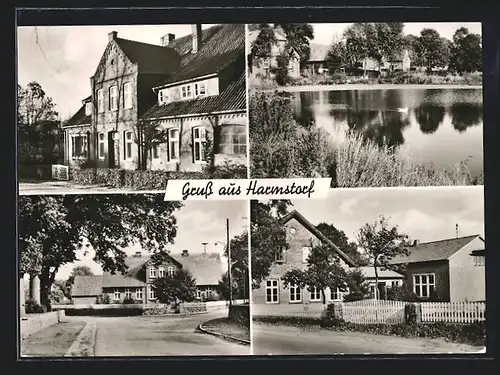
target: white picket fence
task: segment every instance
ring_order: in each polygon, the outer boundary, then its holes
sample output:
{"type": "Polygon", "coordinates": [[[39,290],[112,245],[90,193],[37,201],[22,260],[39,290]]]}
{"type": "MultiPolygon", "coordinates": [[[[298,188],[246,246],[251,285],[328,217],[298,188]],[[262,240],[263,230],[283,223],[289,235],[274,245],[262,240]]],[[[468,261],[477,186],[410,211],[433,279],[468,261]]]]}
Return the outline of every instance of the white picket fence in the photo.
{"type": "Polygon", "coordinates": [[[370,300],[363,300],[343,303],[342,310],[343,319],[348,322],[359,324],[399,324],[404,323],[404,312],[406,302],[400,301],[378,300],[372,299],[370,300]]]}
{"type": "Polygon", "coordinates": [[[438,322],[461,323],[472,323],[478,321],[486,321],[485,310],[486,312],[486,306],[485,302],[420,302],[421,310],[421,322],[438,322]]]}

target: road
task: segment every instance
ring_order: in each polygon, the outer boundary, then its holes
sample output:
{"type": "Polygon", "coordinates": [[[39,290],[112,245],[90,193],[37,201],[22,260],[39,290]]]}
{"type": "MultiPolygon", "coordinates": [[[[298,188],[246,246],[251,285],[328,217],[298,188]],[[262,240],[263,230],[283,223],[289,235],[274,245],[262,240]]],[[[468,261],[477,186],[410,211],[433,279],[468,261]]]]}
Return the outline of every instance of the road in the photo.
{"type": "Polygon", "coordinates": [[[190,355],[194,356],[213,355],[245,355],[250,354],[250,347],[231,342],[200,332],[195,331],[200,323],[213,319],[222,317],[221,314],[203,314],[189,317],[155,316],[120,317],[87,317],[88,322],[95,322],[97,326],[95,349],[95,356],[177,356],[190,355]]]}
{"type": "Polygon", "coordinates": [[[416,339],[351,332],[339,332],[318,328],[301,328],[266,324],[254,322],[252,327],[253,351],[254,355],[262,355],[273,354],[277,355],[306,354],[407,354],[434,353],[469,353],[478,352],[483,348],[461,344],[449,343],[442,340],[416,339]]]}

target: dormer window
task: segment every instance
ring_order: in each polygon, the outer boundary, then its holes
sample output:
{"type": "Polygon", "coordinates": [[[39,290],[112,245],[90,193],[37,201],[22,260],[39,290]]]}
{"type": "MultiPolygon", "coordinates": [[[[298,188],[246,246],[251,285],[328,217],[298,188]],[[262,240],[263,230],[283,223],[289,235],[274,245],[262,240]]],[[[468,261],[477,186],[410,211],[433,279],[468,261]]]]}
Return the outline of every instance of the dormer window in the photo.
{"type": "Polygon", "coordinates": [[[169,101],[168,89],[163,89],[158,92],[158,100],[160,105],[168,103],[169,101]]]}
{"type": "Polygon", "coordinates": [[[191,84],[187,84],[189,85],[185,85],[181,86],[181,95],[182,99],[188,99],[192,98],[192,93],[191,84]]]}
{"type": "Polygon", "coordinates": [[[204,82],[198,82],[200,83],[195,83],[194,86],[195,96],[197,97],[206,95],[206,86],[204,82]]]}
{"type": "Polygon", "coordinates": [[[87,102],[85,105],[85,114],[86,116],[90,116],[92,111],[92,104],[91,102],[87,102]]]}

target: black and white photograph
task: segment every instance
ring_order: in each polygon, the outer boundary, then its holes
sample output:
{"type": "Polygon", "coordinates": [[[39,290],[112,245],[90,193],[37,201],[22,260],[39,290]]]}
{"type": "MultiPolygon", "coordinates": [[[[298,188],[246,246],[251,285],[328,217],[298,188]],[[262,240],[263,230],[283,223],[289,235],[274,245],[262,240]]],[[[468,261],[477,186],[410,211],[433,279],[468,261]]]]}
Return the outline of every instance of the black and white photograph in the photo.
{"type": "Polygon", "coordinates": [[[482,23],[393,23],[248,24],[247,42],[249,97],[250,178],[267,178],[330,177],[334,188],[370,187],[483,185],[482,23]]]}
{"type": "Polygon", "coordinates": [[[32,195],[19,196],[19,273],[20,357],[100,357],[250,355],[249,258],[248,245],[249,201],[216,201],[164,202],[162,194],[32,195]]]}
{"type": "Polygon", "coordinates": [[[195,24],[191,25],[79,26],[38,26],[17,28],[18,65],[17,118],[19,158],[20,194],[48,194],[66,192],[156,191],[165,189],[168,179],[234,179],[247,177],[247,123],[245,51],[245,24],[195,24]]]}
{"type": "Polygon", "coordinates": [[[486,348],[486,293],[483,186],[467,187],[368,189],[331,189],[327,199],[280,201],[251,201],[252,346],[255,355],[346,354],[411,354],[484,353],[486,348]]]}

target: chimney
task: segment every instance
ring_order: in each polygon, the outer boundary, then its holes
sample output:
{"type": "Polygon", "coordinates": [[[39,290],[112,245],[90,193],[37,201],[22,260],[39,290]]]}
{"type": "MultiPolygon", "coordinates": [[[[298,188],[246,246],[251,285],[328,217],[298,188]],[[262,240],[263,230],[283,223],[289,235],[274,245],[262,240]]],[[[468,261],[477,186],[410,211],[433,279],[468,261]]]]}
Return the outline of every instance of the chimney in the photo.
{"type": "Polygon", "coordinates": [[[413,243],[414,248],[415,247],[419,245],[420,243],[421,242],[417,239],[415,239],[413,243]]]}
{"type": "Polygon", "coordinates": [[[188,250],[184,249],[183,251],[182,249],[182,256],[188,256],[189,255],[188,250]]]}
{"type": "Polygon", "coordinates": [[[111,31],[113,32],[108,33],[108,37],[109,41],[115,40],[117,37],[118,33],[115,31],[111,31]]]}
{"type": "Polygon", "coordinates": [[[167,34],[162,37],[161,38],[161,45],[163,46],[167,46],[172,43],[171,42],[175,40],[175,35],[170,33],[168,34],[167,34]]]}
{"type": "Polygon", "coordinates": [[[202,25],[200,24],[193,24],[192,27],[192,53],[197,53],[201,47],[202,41],[202,25]]]}
{"type": "Polygon", "coordinates": [[[142,254],[141,251],[136,251],[134,255],[134,257],[139,258],[141,258],[142,254]]]}

